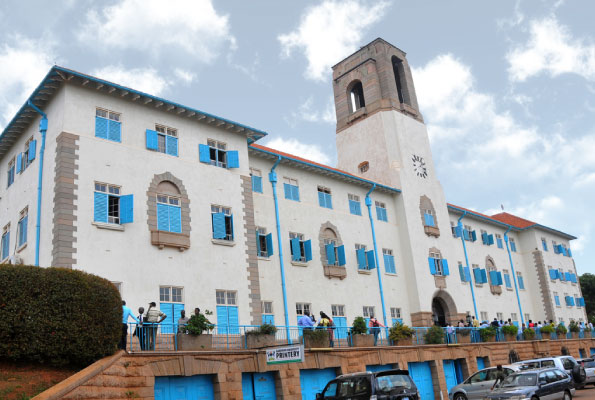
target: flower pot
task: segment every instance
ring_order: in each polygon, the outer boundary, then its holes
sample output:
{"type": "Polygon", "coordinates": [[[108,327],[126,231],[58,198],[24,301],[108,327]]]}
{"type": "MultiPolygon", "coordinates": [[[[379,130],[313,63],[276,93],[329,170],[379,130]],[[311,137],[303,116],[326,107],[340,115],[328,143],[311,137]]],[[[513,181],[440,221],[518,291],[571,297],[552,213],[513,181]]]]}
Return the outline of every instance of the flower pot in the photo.
{"type": "Polygon", "coordinates": [[[507,342],[515,341],[517,340],[517,336],[512,334],[507,334],[506,333],[505,338],[507,342]]]}
{"type": "Polygon", "coordinates": [[[351,345],[354,347],[374,347],[374,336],[371,334],[353,334],[352,337],[351,345]]]}
{"type": "Polygon", "coordinates": [[[579,332],[571,332],[571,338],[574,339],[578,339],[579,337],[579,332]]]}
{"type": "Polygon", "coordinates": [[[391,341],[394,346],[411,346],[413,343],[413,338],[411,337],[407,338],[405,338],[399,339],[395,341],[391,341]]]}
{"type": "Polygon", "coordinates": [[[271,347],[276,345],[276,340],[274,334],[246,334],[245,337],[245,342],[248,349],[255,349],[260,348],[271,347]]]}
{"type": "Polygon", "coordinates": [[[328,331],[324,330],[325,335],[317,335],[313,336],[306,334],[303,335],[304,348],[330,348],[330,339],[328,331]]]}
{"type": "Polygon", "coordinates": [[[457,342],[457,343],[462,344],[472,343],[471,342],[471,335],[463,335],[459,334],[456,336],[457,342]]]}
{"type": "Polygon", "coordinates": [[[550,340],[551,336],[551,333],[543,333],[542,331],[541,336],[542,340],[550,340]]]}
{"type": "Polygon", "coordinates": [[[176,334],[177,342],[177,349],[184,351],[191,351],[210,350],[213,348],[212,343],[212,334],[191,335],[187,334],[176,334]]]}

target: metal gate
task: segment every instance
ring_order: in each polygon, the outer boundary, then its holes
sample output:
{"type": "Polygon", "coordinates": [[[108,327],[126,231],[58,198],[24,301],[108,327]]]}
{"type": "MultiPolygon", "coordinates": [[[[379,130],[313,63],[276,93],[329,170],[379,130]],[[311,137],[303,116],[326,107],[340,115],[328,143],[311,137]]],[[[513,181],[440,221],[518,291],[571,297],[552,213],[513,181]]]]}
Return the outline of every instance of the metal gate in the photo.
{"type": "Polygon", "coordinates": [[[242,373],[242,384],[243,400],[276,400],[275,380],[273,372],[268,372],[264,373],[242,373]]]}
{"type": "Polygon", "coordinates": [[[187,377],[155,377],[155,384],[154,388],[155,400],[183,400],[187,399],[208,400],[214,400],[213,379],[213,375],[196,375],[187,377]]]}
{"type": "Polygon", "coordinates": [[[434,391],[430,363],[426,361],[427,362],[414,362],[408,363],[408,367],[409,373],[411,377],[415,383],[418,389],[420,396],[421,400],[435,400],[434,391]]]}
{"type": "Polygon", "coordinates": [[[328,382],[336,377],[336,373],[334,368],[329,368],[325,369],[306,369],[300,370],[300,379],[302,396],[302,400],[315,400],[316,394],[322,392],[322,391],[328,382]]]}

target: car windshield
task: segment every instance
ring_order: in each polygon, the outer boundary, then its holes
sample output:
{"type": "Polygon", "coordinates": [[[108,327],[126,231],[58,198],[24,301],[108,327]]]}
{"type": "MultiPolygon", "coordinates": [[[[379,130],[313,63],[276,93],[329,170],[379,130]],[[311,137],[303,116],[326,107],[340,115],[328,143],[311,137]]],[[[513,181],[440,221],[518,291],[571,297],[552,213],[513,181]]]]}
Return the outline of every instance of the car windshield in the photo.
{"type": "Polygon", "coordinates": [[[537,374],[513,374],[505,378],[500,387],[510,387],[531,386],[535,386],[537,381],[537,374]]]}
{"type": "Polygon", "coordinates": [[[595,368],[595,361],[588,361],[584,363],[584,367],[587,368],[595,368]]]}
{"type": "Polygon", "coordinates": [[[378,391],[383,393],[387,393],[395,389],[411,389],[411,379],[406,375],[402,375],[397,374],[393,375],[386,375],[377,377],[377,385],[378,391]]]}

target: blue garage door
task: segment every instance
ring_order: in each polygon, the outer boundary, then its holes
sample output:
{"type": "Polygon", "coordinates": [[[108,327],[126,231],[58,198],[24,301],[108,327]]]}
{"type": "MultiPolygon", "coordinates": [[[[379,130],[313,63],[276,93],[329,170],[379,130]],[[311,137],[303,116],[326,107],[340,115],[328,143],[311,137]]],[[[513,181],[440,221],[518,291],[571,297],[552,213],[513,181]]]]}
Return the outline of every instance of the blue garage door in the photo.
{"type": "Polygon", "coordinates": [[[595,348],[590,348],[590,352],[591,356],[594,356],[595,354],[595,348]]]}
{"type": "Polygon", "coordinates": [[[431,368],[429,362],[413,362],[408,364],[408,369],[411,377],[415,383],[419,391],[420,396],[421,400],[435,400],[434,393],[433,384],[431,372],[431,368]]]}
{"type": "Polygon", "coordinates": [[[187,377],[156,377],[154,390],[155,396],[155,400],[183,400],[187,399],[208,400],[214,400],[213,379],[213,375],[196,375],[187,377]]]}
{"type": "Polygon", "coordinates": [[[274,373],[272,372],[265,373],[242,373],[242,382],[243,400],[276,400],[276,395],[274,373]]]}
{"type": "Polygon", "coordinates": [[[367,365],[366,367],[366,371],[371,372],[379,372],[393,369],[394,368],[391,364],[387,364],[385,365],[367,365]]]}
{"type": "Polygon", "coordinates": [[[348,330],[346,317],[334,317],[333,320],[333,324],[334,322],[336,328],[334,332],[334,335],[335,339],[346,339],[348,330]]]}
{"type": "Polygon", "coordinates": [[[486,358],[488,357],[477,357],[477,361],[478,371],[483,369],[487,367],[486,362],[486,358]]]}
{"type": "Polygon", "coordinates": [[[457,374],[454,360],[443,360],[443,366],[446,383],[448,392],[450,392],[451,388],[458,384],[457,379],[457,374]]]}
{"type": "Polygon", "coordinates": [[[322,392],[322,391],[328,382],[336,377],[335,368],[328,368],[326,369],[310,369],[300,370],[300,379],[302,396],[302,400],[315,400],[316,394],[322,392]]]}

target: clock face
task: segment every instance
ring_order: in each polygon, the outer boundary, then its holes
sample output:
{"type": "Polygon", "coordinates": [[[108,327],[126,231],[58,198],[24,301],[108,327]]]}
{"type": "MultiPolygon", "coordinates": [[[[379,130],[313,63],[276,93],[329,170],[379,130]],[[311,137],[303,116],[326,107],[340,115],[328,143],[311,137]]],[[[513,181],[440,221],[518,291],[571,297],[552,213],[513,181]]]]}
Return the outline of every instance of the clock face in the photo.
{"type": "Polygon", "coordinates": [[[418,177],[426,178],[427,176],[427,170],[424,159],[422,157],[415,155],[413,155],[412,159],[414,172],[416,173],[418,177]]]}

